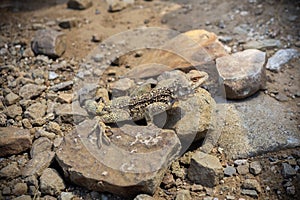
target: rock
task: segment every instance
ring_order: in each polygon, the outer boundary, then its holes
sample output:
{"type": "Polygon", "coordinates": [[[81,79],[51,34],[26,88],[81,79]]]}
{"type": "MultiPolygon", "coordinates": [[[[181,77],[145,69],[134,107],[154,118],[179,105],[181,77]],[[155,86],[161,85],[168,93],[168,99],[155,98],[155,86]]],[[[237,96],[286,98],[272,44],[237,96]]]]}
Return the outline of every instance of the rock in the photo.
{"type": "Polygon", "coordinates": [[[154,198],[146,194],[141,194],[137,196],[133,199],[136,200],[154,200],[154,198]]]}
{"type": "Polygon", "coordinates": [[[24,128],[29,129],[33,128],[32,127],[32,125],[29,119],[25,118],[23,120],[22,118],[22,123],[24,128]]]}
{"type": "Polygon", "coordinates": [[[108,7],[108,11],[113,12],[120,11],[126,8],[128,5],[133,4],[134,4],[135,0],[106,0],[108,4],[109,8],[108,7]]]}
{"type": "Polygon", "coordinates": [[[297,172],[296,171],[292,166],[287,163],[282,163],[282,174],[284,178],[290,178],[296,175],[297,172]]]}
{"type": "Polygon", "coordinates": [[[275,99],[279,101],[280,102],[285,102],[289,101],[289,96],[288,98],[285,94],[281,93],[277,93],[279,94],[276,94],[275,99]]]}
{"type": "Polygon", "coordinates": [[[11,199],[13,200],[32,200],[31,196],[29,195],[21,195],[21,196],[11,199]]]}
{"type": "Polygon", "coordinates": [[[71,89],[73,85],[73,81],[64,81],[66,82],[61,82],[57,84],[50,87],[50,91],[51,90],[55,92],[62,90],[67,90],[71,89]]]}
{"type": "Polygon", "coordinates": [[[74,9],[77,10],[83,10],[88,8],[92,6],[93,5],[93,1],[91,0],[69,0],[67,4],[68,8],[74,9]]]}
{"type": "Polygon", "coordinates": [[[236,175],[236,171],[235,167],[231,166],[227,166],[224,170],[224,174],[227,176],[231,176],[236,175]]]}
{"type": "Polygon", "coordinates": [[[254,161],[250,163],[250,169],[249,167],[250,173],[252,173],[253,175],[257,175],[261,173],[262,169],[262,167],[259,161],[254,161]]]}
{"type": "Polygon", "coordinates": [[[172,187],[175,185],[175,181],[173,175],[171,173],[167,173],[163,178],[162,183],[163,187],[167,189],[171,188],[172,187]]]}
{"type": "Polygon", "coordinates": [[[74,17],[69,18],[63,19],[59,21],[59,25],[61,28],[68,29],[73,28],[78,26],[78,19],[74,17]]]}
{"type": "Polygon", "coordinates": [[[77,123],[83,121],[88,115],[86,110],[79,106],[79,104],[77,101],[70,104],[61,104],[55,107],[55,113],[57,116],[61,118],[62,122],[69,123],[77,123]]]}
{"type": "Polygon", "coordinates": [[[0,177],[3,178],[8,178],[12,179],[20,175],[21,173],[17,163],[15,162],[13,162],[7,165],[7,166],[2,168],[0,171],[0,177]]]}
{"type": "Polygon", "coordinates": [[[190,194],[189,190],[179,190],[176,195],[175,200],[192,200],[191,194],[190,194]]]}
{"type": "Polygon", "coordinates": [[[193,155],[190,166],[188,169],[188,178],[192,181],[198,184],[200,184],[207,187],[213,187],[218,184],[219,184],[219,182],[223,177],[223,169],[221,164],[219,161],[219,159],[211,155],[207,154],[198,151],[193,155]]]}
{"type": "Polygon", "coordinates": [[[59,124],[55,122],[49,122],[48,126],[47,124],[46,130],[54,133],[60,136],[63,136],[63,133],[62,132],[59,124]]]}
{"type": "Polygon", "coordinates": [[[235,166],[245,165],[249,162],[245,159],[237,159],[239,160],[235,160],[234,163],[235,166]]]}
{"type": "Polygon", "coordinates": [[[255,41],[250,41],[243,45],[243,48],[246,49],[256,49],[263,50],[277,48],[281,46],[281,44],[280,40],[272,39],[263,39],[265,40],[255,41]]]}
{"type": "Polygon", "coordinates": [[[112,94],[113,98],[127,95],[129,94],[129,90],[135,86],[135,85],[134,81],[128,78],[122,78],[112,84],[111,85],[112,94]]]}
{"type": "Polygon", "coordinates": [[[292,58],[295,58],[299,56],[300,55],[298,51],[299,50],[293,49],[280,49],[282,50],[278,50],[271,58],[269,58],[267,63],[266,68],[272,71],[276,71],[276,72],[280,71],[281,67],[285,64],[289,62],[292,58]]]}
{"type": "MultiPolygon", "coordinates": [[[[4,195],[10,195],[11,194],[11,190],[10,187],[7,186],[3,188],[2,193],[4,195]]],[[[0,197],[2,197],[1,194],[0,197]]]]}
{"type": "Polygon", "coordinates": [[[18,154],[26,150],[31,147],[32,141],[31,139],[29,130],[26,130],[13,127],[0,127],[0,157],[3,157],[15,154],[18,154]]]}
{"type": "Polygon", "coordinates": [[[22,176],[25,177],[29,176],[36,175],[40,176],[45,169],[49,167],[55,155],[55,153],[51,151],[45,151],[36,155],[30,160],[29,160],[24,168],[23,168],[22,172],[22,176]]]}
{"type": "Polygon", "coordinates": [[[20,88],[19,92],[19,96],[20,96],[24,99],[32,99],[39,96],[46,88],[45,86],[41,86],[33,84],[29,83],[31,84],[27,84],[20,88]]]}
{"type": "Polygon", "coordinates": [[[258,197],[258,193],[254,190],[242,189],[241,192],[241,194],[246,195],[257,198],[258,197]]]}
{"type": "Polygon", "coordinates": [[[287,195],[292,196],[294,196],[296,194],[296,190],[295,186],[291,186],[286,188],[287,195]]]}
{"type": "Polygon", "coordinates": [[[62,200],[71,200],[75,198],[75,195],[71,192],[61,192],[60,197],[59,199],[62,200]]]}
{"type": "Polygon", "coordinates": [[[35,103],[33,104],[27,108],[25,112],[24,113],[25,117],[27,117],[33,119],[33,120],[41,118],[45,116],[47,107],[44,103],[35,103]]]}
{"type": "Polygon", "coordinates": [[[7,124],[7,116],[2,112],[0,112],[0,127],[5,127],[7,124]]]}
{"type": "Polygon", "coordinates": [[[36,31],[35,35],[31,43],[31,46],[34,53],[38,55],[40,54],[48,56],[52,58],[56,58],[61,56],[65,52],[66,48],[65,34],[63,32],[59,32],[55,30],[49,29],[42,29],[44,30],[40,30],[36,31]]]}
{"type": "Polygon", "coordinates": [[[22,107],[16,104],[12,104],[14,105],[8,106],[5,110],[5,114],[9,117],[13,119],[18,116],[21,116],[23,112],[22,109],[22,107]]]}
{"type": "Polygon", "coordinates": [[[105,191],[131,198],[138,194],[142,193],[153,194],[161,182],[165,173],[167,168],[180,151],[180,143],[174,131],[161,129],[154,126],[142,126],[124,125],[120,128],[112,128],[113,135],[111,136],[109,146],[104,140],[100,150],[97,145],[97,136],[89,136],[91,128],[95,125],[96,121],[92,121],[85,121],[78,125],[77,130],[65,136],[64,142],[56,152],[56,159],[64,172],[73,183],[83,186],[89,189],[101,192],[105,191]],[[95,184],[100,182],[103,184],[95,184]]]}
{"type": "Polygon", "coordinates": [[[63,179],[61,178],[56,170],[51,168],[48,168],[44,170],[40,178],[40,188],[42,193],[45,194],[55,195],[59,195],[60,192],[65,189],[65,185],[63,179]]]}
{"type": "Polygon", "coordinates": [[[52,142],[47,138],[45,137],[41,137],[37,139],[33,142],[33,143],[30,153],[30,155],[32,158],[41,153],[45,151],[51,151],[52,146],[52,142]]]}
{"type": "Polygon", "coordinates": [[[20,97],[16,94],[12,92],[11,92],[5,96],[5,100],[7,104],[7,105],[11,105],[17,103],[19,101],[20,97]]]}
{"type": "Polygon", "coordinates": [[[260,89],[265,87],[266,81],[265,74],[265,70],[264,66],[266,61],[266,54],[258,50],[253,49],[249,49],[242,52],[235,53],[229,56],[220,57],[216,59],[216,64],[217,70],[221,79],[221,84],[224,84],[226,94],[226,98],[231,99],[242,99],[250,96],[255,93],[260,89]]]}
{"type": "Polygon", "coordinates": [[[235,196],[227,195],[226,196],[226,200],[235,200],[235,196]]]}
{"type": "Polygon", "coordinates": [[[60,93],[58,97],[57,101],[61,103],[66,103],[70,104],[71,103],[73,98],[73,94],[64,93],[60,93]]]}
{"type": "Polygon", "coordinates": [[[237,166],[237,170],[238,174],[243,175],[245,175],[249,173],[249,164],[245,164],[247,165],[241,165],[237,166]]]}
{"type": "Polygon", "coordinates": [[[60,76],[56,73],[52,71],[49,71],[48,78],[50,80],[54,80],[60,76]]]}
{"type": "Polygon", "coordinates": [[[56,134],[51,132],[45,131],[45,130],[41,128],[37,130],[35,134],[36,139],[37,138],[41,137],[45,137],[51,140],[54,140],[56,138],[56,134]]]}
{"type": "Polygon", "coordinates": [[[26,183],[17,183],[14,187],[12,191],[13,194],[17,196],[23,195],[27,193],[27,190],[28,188],[26,183]]]}
{"type": "Polygon", "coordinates": [[[258,181],[254,179],[246,179],[243,183],[241,187],[245,189],[255,190],[259,193],[261,193],[261,187],[258,181]]]}

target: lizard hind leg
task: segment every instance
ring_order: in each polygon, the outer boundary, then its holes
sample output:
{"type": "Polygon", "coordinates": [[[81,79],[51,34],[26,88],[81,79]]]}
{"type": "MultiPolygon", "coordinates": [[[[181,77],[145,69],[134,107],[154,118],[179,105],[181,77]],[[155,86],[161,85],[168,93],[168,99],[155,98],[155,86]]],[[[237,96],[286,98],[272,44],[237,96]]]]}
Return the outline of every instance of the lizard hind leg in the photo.
{"type": "Polygon", "coordinates": [[[109,145],[110,144],[110,140],[108,136],[106,134],[106,132],[105,134],[107,128],[110,128],[104,124],[99,117],[94,117],[96,118],[96,122],[94,126],[93,126],[90,134],[88,135],[92,135],[94,133],[96,134],[97,140],[97,146],[100,150],[101,149],[103,145],[103,141],[105,141],[105,143],[109,145]]]}

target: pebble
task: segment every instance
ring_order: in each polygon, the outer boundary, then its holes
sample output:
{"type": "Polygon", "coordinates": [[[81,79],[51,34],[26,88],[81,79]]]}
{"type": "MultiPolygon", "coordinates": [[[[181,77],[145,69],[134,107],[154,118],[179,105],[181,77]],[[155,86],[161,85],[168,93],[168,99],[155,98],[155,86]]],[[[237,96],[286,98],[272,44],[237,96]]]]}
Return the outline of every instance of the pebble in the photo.
{"type": "Polygon", "coordinates": [[[50,87],[50,91],[51,90],[56,92],[62,90],[67,90],[71,89],[73,85],[73,81],[64,81],[66,82],[62,82],[57,84],[50,87]]]}
{"type": "Polygon", "coordinates": [[[24,118],[23,120],[22,118],[22,123],[24,128],[31,129],[32,127],[32,125],[29,119],[28,118],[24,118]]]}
{"type": "Polygon", "coordinates": [[[42,152],[47,151],[51,151],[52,146],[52,142],[47,138],[45,137],[41,137],[37,139],[33,142],[32,147],[30,152],[30,156],[33,158],[36,155],[40,154],[42,152]]]}
{"type": "Polygon", "coordinates": [[[79,10],[83,10],[88,8],[92,6],[93,5],[93,1],[91,0],[69,0],[67,3],[67,7],[72,9],[79,10]]]}
{"type": "Polygon", "coordinates": [[[289,101],[289,96],[288,98],[285,94],[281,93],[277,93],[279,94],[275,95],[275,99],[278,101],[282,102],[286,102],[289,101]]]}
{"type": "Polygon", "coordinates": [[[60,20],[58,25],[62,28],[64,29],[68,29],[73,28],[78,26],[78,19],[74,17],[70,17],[72,18],[68,18],[60,20]]]}
{"type": "Polygon", "coordinates": [[[128,5],[133,4],[134,4],[134,0],[121,0],[123,1],[115,0],[110,0],[112,1],[108,1],[108,11],[113,12],[121,11],[121,10],[125,9],[128,5]]]}
{"type": "Polygon", "coordinates": [[[298,50],[294,49],[280,49],[282,50],[278,50],[271,58],[269,58],[267,63],[266,68],[272,71],[279,72],[282,67],[284,64],[288,63],[291,59],[299,56],[299,54],[298,50]]]}
{"type": "Polygon", "coordinates": [[[235,160],[234,163],[235,166],[238,166],[247,164],[249,162],[245,159],[238,159],[240,160],[235,160]]]}
{"type": "Polygon", "coordinates": [[[154,200],[154,198],[146,194],[139,194],[141,195],[137,195],[134,199],[135,200],[154,200]]]}
{"type": "Polygon", "coordinates": [[[19,96],[20,96],[24,99],[31,99],[39,96],[46,88],[46,86],[41,86],[34,84],[28,84],[24,85],[24,86],[20,88],[19,92],[19,96]]]}
{"type": "Polygon", "coordinates": [[[56,73],[52,71],[49,71],[48,78],[50,80],[54,80],[60,76],[56,73]]]}
{"type": "Polygon", "coordinates": [[[176,196],[175,200],[191,200],[192,198],[190,192],[187,190],[179,190],[176,195],[176,196]]]}
{"type": "Polygon", "coordinates": [[[2,127],[6,126],[7,122],[7,117],[4,113],[0,112],[0,127],[2,127]]]}
{"type": "Polygon", "coordinates": [[[49,168],[48,168],[44,170],[40,178],[40,189],[43,194],[58,195],[61,191],[65,189],[65,184],[63,180],[55,169],[49,168]]]}
{"type": "Polygon", "coordinates": [[[163,184],[164,188],[168,189],[174,186],[175,185],[175,181],[173,175],[171,173],[167,173],[164,177],[162,181],[162,186],[163,184]]]}
{"type": "Polygon", "coordinates": [[[3,178],[14,178],[20,175],[20,173],[21,173],[17,163],[15,162],[13,162],[4,167],[0,170],[0,177],[3,178]]]}
{"type": "Polygon", "coordinates": [[[5,96],[5,100],[7,104],[7,105],[11,105],[17,103],[19,101],[20,97],[16,94],[12,92],[11,92],[5,96]]]}
{"type": "Polygon", "coordinates": [[[29,195],[21,195],[21,196],[11,199],[13,200],[32,200],[31,196],[29,195]]]}
{"type": "Polygon", "coordinates": [[[284,178],[290,178],[296,175],[297,172],[296,171],[292,166],[287,163],[282,163],[282,174],[284,178]]]}
{"type": "Polygon", "coordinates": [[[92,56],[92,59],[96,62],[100,62],[104,59],[104,55],[102,54],[96,54],[92,56]]]}
{"type": "Polygon", "coordinates": [[[241,166],[237,166],[237,170],[238,174],[243,175],[245,175],[249,173],[249,165],[239,165],[241,166]]]}
{"type": "Polygon", "coordinates": [[[252,175],[257,175],[261,173],[262,169],[262,167],[259,161],[254,161],[250,163],[250,165],[249,169],[250,173],[254,174],[252,175]]]}
{"type": "Polygon", "coordinates": [[[241,192],[241,194],[247,195],[253,197],[257,198],[258,197],[258,193],[254,190],[242,189],[241,192]]]}
{"type": "MultiPolygon", "coordinates": [[[[5,186],[2,191],[2,194],[5,195],[10,195],[11,193],[11,191],[10,187],[6,186],[5,186]]],[[[1,197],[1,196],[0,195],[0,197],[1,197]]]]}
{"type": "Polygon", "coordinates": [[[296,194],[296,190],[295,186],[289,186],[291,187],[287,187],[286,190],[287,194],[291,196],[295,195],[296,194]]]}
{"type": "Polygon", "coordinates": [[[9,117],[14,119],[15,117],[20,116],[22,115],[23,111],[22,112],[22,107],[16,104],[14,104],[12,105],[7,107],[5,111],[5,114],[9,117]]]}
{"type": "Polygon", "coordinates": [[[63,133],[62,132],[59,124],[55,122],[49,122],[49,123],[46,128],[47,131],[52,132],[60,136],[63,136],[63,133]]]}
{"type": "Polygon", "coordinates": [[[231,176],[236,175],[236,169],[232,166],[227,166],[224,170],[224,174],[227,176],[231,176]]]}
{"type": "Polygon", "coordinates": [[[13,194],[17,196],[22,195],[27,193],[28,188],[26,183],[17,183],[14,187],[12,191],[13,194]]]}
{"type": "Polygon", "coordinates": [[[261,193],[261,187],[259,183],[256,179],[247,179],[243,182],[242,187],[244,189],[248,189],[252,190],[253,189],[255,190],[259,193],[261,193]]]}
{"type": "Polygon", "coordinates": [[[244,49],[257,49],[261,50],[277,48],[281,46],[281,44],[280,40],[270,39],[263,39],[265,40],[256,41],[252,41],[248,42],[245,44],[243,46],[244,49]]]}
{"type": "Polygon", "coordinates": [[[33,104],[27,108],[25,112],[24,113],[25,117],[30,118],[34,120],[36,119],[43,118],[45,116],[47,107],[44,103],[35,103],[33,104]]]}
{"type": "Polygon", "coordinates": [[[71,192],[61,192],[60,196],[60,200],[71,200],[75,198],[75,195],[71,192]]]}
{"type": "Polygon", "coordinates": [[[226,196],[226,200],[235,200],[235,196],[227,195],[226,196]]]}
{"type": "Polygon", "coordinates": [[[73,95],[73,94],[64,93],[60,93],[58,96],[58,97],[57,101],[61,103],[68,103],[68,104],[72,103],[73,95]]]}

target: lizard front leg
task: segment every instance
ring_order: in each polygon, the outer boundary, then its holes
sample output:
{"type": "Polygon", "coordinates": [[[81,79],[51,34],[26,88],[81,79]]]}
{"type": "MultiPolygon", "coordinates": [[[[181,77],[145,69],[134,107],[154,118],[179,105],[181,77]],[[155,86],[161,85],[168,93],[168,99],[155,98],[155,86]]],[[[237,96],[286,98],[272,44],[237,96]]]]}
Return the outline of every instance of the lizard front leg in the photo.
{"type": "Polygon", "coordinates": [[[95,118],[96,122],[94,126],[92,128],[89,135],[87,136],[89,137],[94,133],[96,133],[97,141],[97,145],[99,149],[101,149],[103,145],[103,141],[104,139],[105,143],[109,145],[110,144],[110,140],[108,136],[106,134],[106,130],[109,129],[110,131],[110,127],[105,125],[102,121],[101,118],[102,117],[96,116],[95,118]]]}

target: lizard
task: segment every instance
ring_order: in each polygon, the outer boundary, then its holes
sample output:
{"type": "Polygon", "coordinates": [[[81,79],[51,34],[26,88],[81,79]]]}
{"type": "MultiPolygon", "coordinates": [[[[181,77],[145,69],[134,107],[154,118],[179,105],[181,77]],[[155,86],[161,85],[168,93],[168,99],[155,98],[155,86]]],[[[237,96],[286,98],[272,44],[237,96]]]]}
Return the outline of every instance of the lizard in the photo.
{"type": "MultiPolygon", "coordinates": [[[[98,128],[99,126],[99,130],[97,142],[98,148],[101,148],[103,138],[109,145],[110,140],[106,134],[104,133],[107,127],[105,124],[114,123],[131,120],[136,121],[146,118],[147,124],[153,124],[153,120],[154,116],[161,113],[171,109],[173,104],[180,98],[176,93],[179,90],[183,88],[178,83],[176,87],[169,88],[167,87],[154,88],[148,92],[141,95],[132,97],[128,96],[124,96],[113,99],[109,102],[100,102],[98,103],[92,100],[87,100],[85,103],[85,107],[87,111],[96,117],[97,122],[96,127],[92,128],[92,132],[98,128]]],[[[207,80],[208,76],[207,73],[203,72],[199,80],[194,85],[189,88],[184,88],[185,92],[184,96],[185,95],[189,94],[197,88],[202,85],[203,82],[207,80]]]]}

